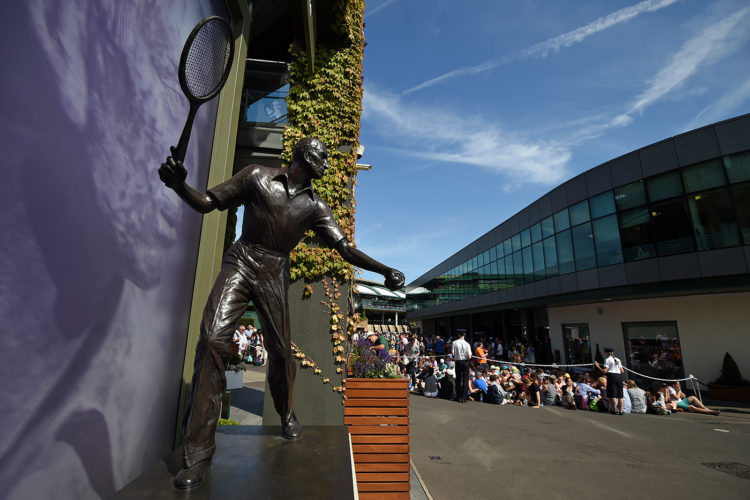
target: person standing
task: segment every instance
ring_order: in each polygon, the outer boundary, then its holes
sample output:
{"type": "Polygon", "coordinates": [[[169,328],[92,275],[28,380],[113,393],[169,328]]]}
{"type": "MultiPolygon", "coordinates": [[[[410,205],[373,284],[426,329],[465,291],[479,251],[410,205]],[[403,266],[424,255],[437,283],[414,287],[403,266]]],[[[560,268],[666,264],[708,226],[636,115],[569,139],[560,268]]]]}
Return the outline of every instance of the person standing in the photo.
{"type": "Polygon", "coordinates": [[[412,390],[416,390],[418,386],[416,372],[417,372],[420,349],[418,344],[416,335],[413,335],[410,340],[410,343],[405,347],[403,355],[405,364],[407,365],[407,372],[411,379],[412,390]]]}
{"type": "Polygon", "coordinates": [[[456,400],[461,403],[465,403],[468,397],[470,364],[469,361],[472,355],[471,346],[465,340],[466,330],[458,330],[459,338],[453,342],[452,349],[453,358],[456,364],[456,400]]]}
{"type": "Polygon", "coordinates": [[[597,361],[593,361],[596,368],[605,373],[607,381],[606,394],[610,404],[610,412],[619,415],[623,415],[623,397],[622,376],[624,369],[620,359],[615,357],[612,348],[605,347],[605,360],[603,369],[597,361]]]}

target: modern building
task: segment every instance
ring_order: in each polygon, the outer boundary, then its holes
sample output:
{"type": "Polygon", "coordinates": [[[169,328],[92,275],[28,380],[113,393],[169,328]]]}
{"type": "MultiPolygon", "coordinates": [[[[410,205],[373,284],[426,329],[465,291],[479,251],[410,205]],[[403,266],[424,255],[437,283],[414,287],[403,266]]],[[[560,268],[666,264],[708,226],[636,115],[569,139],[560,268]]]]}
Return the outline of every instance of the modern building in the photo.
{"type": "Polygon", "coordinates": [[[452,335],[458,327],[511,341],[515,339],[533,342],[546,360],[573,364],[591,362],[597,344],[612,347],[629,368],[648,375],[669,378],[693,375],[705,383],[718,377],[725,351],[731,353],[746,378],[750,375],[750,137],[750,115],[743,115],[652,144],[597,166],[565,182],[407,285],[407,318],[418,321],[424,334],[452,335]]]}
{"type": "Polygon", "coordinates": [[[362,315],[362,325],[366,327],[372,325],[386,326],[395,330],[404,323],[406,308],[406,295],[403,290],[391,291],[379,282],[357,278],[356,282],[357,286],[355,296],[355,311],[362,315]]]}

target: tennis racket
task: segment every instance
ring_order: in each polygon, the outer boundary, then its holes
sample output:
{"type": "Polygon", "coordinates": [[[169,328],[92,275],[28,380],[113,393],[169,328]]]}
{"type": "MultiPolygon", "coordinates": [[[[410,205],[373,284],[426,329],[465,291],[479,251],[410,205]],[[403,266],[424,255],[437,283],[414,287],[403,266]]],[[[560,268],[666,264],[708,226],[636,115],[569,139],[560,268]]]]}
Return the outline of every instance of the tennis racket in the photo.
{"type": "Polygon", "coordinates": [[[179,68],[179,81],[183,92],[189,101],[190,107],[187,119],[177,146],[172,151],[172,156],[175,160],[180,162],[184,160],[195,116],[200,105],[210,100],[217,95],[224,86],[232,65],[234,46],[231,28],[228,22],[219,16],[210,16],[200,21],[191,32],[182,51],[179,68]]]}

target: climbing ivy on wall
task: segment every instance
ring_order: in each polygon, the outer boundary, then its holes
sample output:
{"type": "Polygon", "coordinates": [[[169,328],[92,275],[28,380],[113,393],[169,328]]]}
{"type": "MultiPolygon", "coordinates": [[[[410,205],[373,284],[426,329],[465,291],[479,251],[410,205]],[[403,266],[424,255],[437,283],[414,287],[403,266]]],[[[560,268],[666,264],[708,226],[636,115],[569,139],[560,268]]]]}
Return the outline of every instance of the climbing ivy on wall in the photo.
{"type": "MultiPolygon", "coordinates": [[[[363,24],[364,0],[337,0],[335,22],[332,28],[349,42],[344,47],[332,48],[317,46],[315,53],[315,68],[310,70],[305,48],[291,45],[290,90],[287,99],[287,126],[285,131],[282,159],[286,165],[291,163],[293,146],[301,139],[308,136],[320,139],[329,150],[329,167],[324,177],[313,182],[314,190],[330,207],[350,243],[354,244],[356,169],[362,99],[362,65],[364,42],[363,24]],[[345,153],[338,151],[339,147],[351,145],[351,150],[345,153]]],[[[312,232],[308,232],[305,239],[291,253],[291,279],[312,281],[327,275],[348,281],[352,278],[353,270],[336,252],[318,243],[312,232]]]]}

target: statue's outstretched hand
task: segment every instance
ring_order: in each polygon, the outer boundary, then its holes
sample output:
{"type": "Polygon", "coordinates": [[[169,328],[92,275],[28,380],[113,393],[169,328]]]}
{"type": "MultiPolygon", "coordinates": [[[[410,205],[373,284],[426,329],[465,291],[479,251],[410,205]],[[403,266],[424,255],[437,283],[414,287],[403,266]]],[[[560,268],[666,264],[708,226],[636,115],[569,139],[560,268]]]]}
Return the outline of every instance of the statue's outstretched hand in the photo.
{"type": "MultiPolygon", "coordinates": [[[[182,161],[175,161],[172,156],[168,156],[165,163],[162,164],[158,171],[160,178],[164,184],[173,189],[175,189],[183,184],[187,176],[187,171],[182,161]]],[[[173,145],[170,150],[174,156],[175,147],[173,145]]]]}
{"type": "Polygon", "coordinates": [[[391,290],[398,290],[404,286],[405,278],[403,273],[395,269],[392,268],[384,275],[385,279],[385,286],[391,290]]]}

